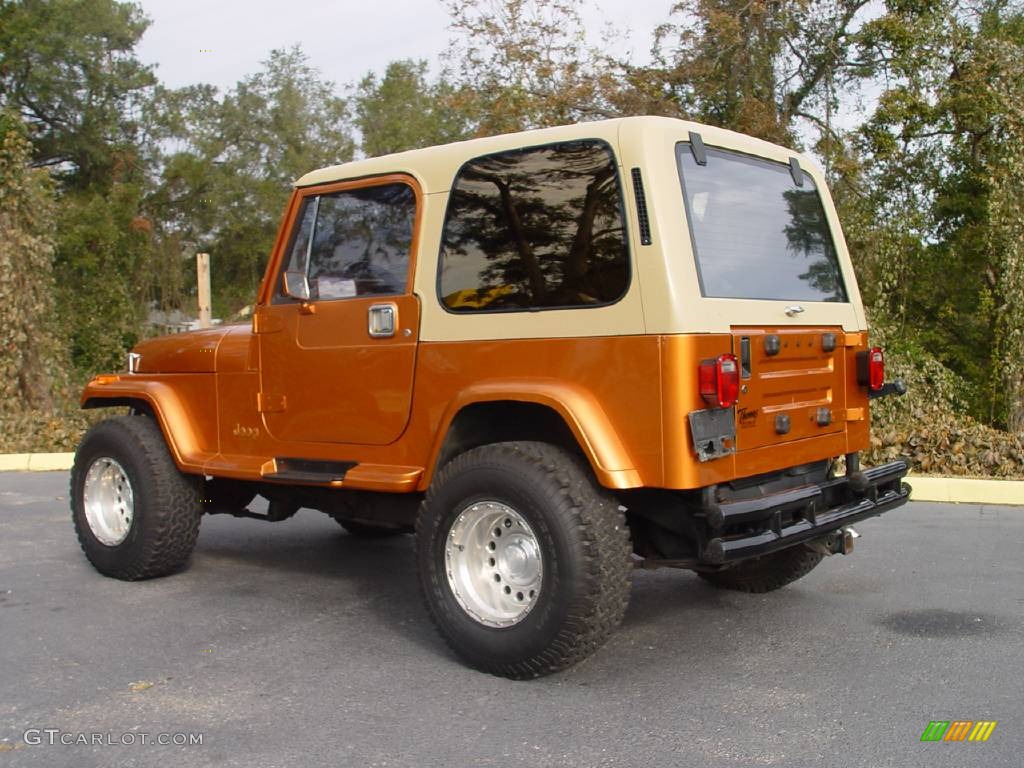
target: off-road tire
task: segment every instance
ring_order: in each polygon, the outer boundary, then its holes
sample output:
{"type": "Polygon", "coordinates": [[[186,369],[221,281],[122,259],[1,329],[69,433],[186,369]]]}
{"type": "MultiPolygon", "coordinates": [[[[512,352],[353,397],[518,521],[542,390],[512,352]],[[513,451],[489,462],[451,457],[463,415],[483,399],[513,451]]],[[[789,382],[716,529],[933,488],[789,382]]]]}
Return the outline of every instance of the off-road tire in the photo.
{"type": "Polygon", "coordinates": [[[139,580],[166,575],[177,571],[186,563],[196,543],[200,523],[202,478],[181,473],[173,461],[159,426],[148,416],[131,415],[106,419],[96,424],[84,436],[77,450],[71,473],[69,498],[75,530],[85,555],[97,570],[106,575],[123,580],[139,580]],[[108,546],[97,539],[87,521],[83,504],[83,489],[86,475],[93,462],[103,457],[112,458],[122,466],[132,486],[134,498],[134,514],[125,539],[116,545],[108,546]]]}
{"type": "Polygon", "coordinates": [[[824,555],[804,545],[798,545],[743,562],[726,570],[715,572],[699,572],[700,577],[716,587],[752,593],[763,593],[775,590],[787,585],[805,576],[820,563],[824,555]]]}
{"type": "Polygon", "coordinates": [[[339,518],[334,518],[339,525],[348,533],[354,537],[366,539],[381,539],[394,537],[410,532],[407,528],[371,524],[339,518]]]}
{"type": "Polygon", "coordinates": [[[598,485],[584,459],[555,446],[537,442],[509,442],[482,446],[457,456],[440,471],[421,506],[416,525],[417,567],[421,589],[430,615],[442,637],[458,656],[477,669],[509,678],[528,679],[556,672],[583,660],[600,647],[619,624],[628,604],[632,572],[630,534],[616,497],[598,485]],[[509,506],[528,522],[536,536],[542,560],[542,585],[535,604],[519,623],[498,628],[481,623],[459,604],[448,579],[445,557],[446,540],[459,515],[477,501],[495,501],[509,506]]]}

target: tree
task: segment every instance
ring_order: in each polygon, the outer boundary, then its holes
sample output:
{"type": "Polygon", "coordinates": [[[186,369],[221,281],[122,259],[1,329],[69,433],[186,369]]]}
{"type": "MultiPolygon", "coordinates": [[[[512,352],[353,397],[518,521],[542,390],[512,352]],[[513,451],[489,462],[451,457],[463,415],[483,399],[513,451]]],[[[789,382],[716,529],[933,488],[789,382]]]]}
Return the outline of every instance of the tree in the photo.
{"type": "Polygon", "coordinates": [[[56,183],[60,215],[53,220],[54,272],[56,279],[56,303],[74,366],[84,371],[122,367],[125,348],[139,338],[145,281],[139,280],[152,243],[140,221],[140,205],[148,178],[150,158],[143,147],[143,113],[155,82],[151,69],[139,62],[133,50],[149,23],[136,4],[111,0],[0,0],[0,103],[21,116],[32,144],[32,164],[49,170],[56,183]]]}
{"type": "Polygon", "coordinates": [[[361,81],[354,95],[355,122],[362,136],[361,149],[364,154],[372,157],[400,151],[446,143],[465,138],[467,133],[466,118],[461,109],[459,94],[442,78],[432,83],[428,79],[428,65],[426,61],[401,60],[389,63],[381,78],[370,72],[361,81]]]}
{"type": "Polygon", "coordinates": [[[147,203],[161,238],[174,238],[187,250],[207,250],[212,254],[214,295],[220,312],[230,312],[254,298],[293,181],[310,170],[350,160],[355,149],[347,119],[347,103],[335,94],[333,84],[321,78],[298,47],[272,51],[261,71],[242,80],[220,100],[210,86],[160,93],[159,134],[175,144],[175,150],[164,158],[159,188],[147,203]]]}
{"type": "Polygon", "coordinates": [[[138,61],[133,50],[149,23],[136,4],[111,0],[0,0],[0,106],[16,110],[29,126],[35,164],[56,169],[67,183],[79,189],[109,184],[118,166],[133,163],[139,126],[137,119],[142,100],[155,81],[151,69],[138,61]]]}
{"type": "Polygon", "coordinates": [[[31,146],[20,118],[10,113],[0,113],[0,324],[4,329],[4,340],[0,349],[0,408],[30,408],[48,410],[53,406],[54,387],[64,381],[62,351],[55,324],[52,262],[54,251],[53,227],[55,218],[54,191],[47,172],[30,168],[31,146]]]}
{"type": "Polygon", "coordinates": [[[616,86],[616,66],[589,44],[580,13],[581,0],[447,0],[454,38],[445,59],[451,80],[458,89],[477,135],[487,135],[618,115],[606,97],[616,86]]]}
{"type": "Polygon", "coordinates": [[[669,20],[656,30],[653,50],[654,64],[640,67],[625,65],[627,88],[622,91],[620,105],[629,110],[681,116],[750,134],[788,146],[798,143],[797,127],[804,123],[830,139],[836,130],[831,117],[840,92],[855,85],[865,65],[856,57],[859,29],[869,11],[869,0],[783,1],[747,0],[683,0],[672,7],[669,20]]]}
{"type": "Polygon", "coordinates": [[[59,233],[55,263],[57,309],[63,332],[70,342],[71,362],[81,374],[124,369],[126,351],[142,337],[150,258],[153,246],[150,224],[139,213],[143,191],[139,184],[116,182],[107,193],[91,190],[68,193],[61,199],[59,233]]]}
{"type": "Polygon", "coordinates": [[[913,233],[914,247],[899,253],[888,249],[863,254],[881,280],[872,298],[875,306],[902,324],[944,363],[976,385],[973,405],[976,415],[992,424],[1021,426],[1024,419],[1019,361],[1024,353],[1020,329],[1024,326],[1019,255],[1024,204],[1019,195],[1022,173],[1020,150],[1024,137],[1021,109],[1024,102],[1024,15],[999,0],[972,9],[951,0],[937,0],[924,10],[896,8],[866,26],[862,34],[865,45],[876,52],[877,67],[888,83],[870,120],[860,129],[860,149],[868,161],[866,204],[873,208],[881,229],[913,233]]]}

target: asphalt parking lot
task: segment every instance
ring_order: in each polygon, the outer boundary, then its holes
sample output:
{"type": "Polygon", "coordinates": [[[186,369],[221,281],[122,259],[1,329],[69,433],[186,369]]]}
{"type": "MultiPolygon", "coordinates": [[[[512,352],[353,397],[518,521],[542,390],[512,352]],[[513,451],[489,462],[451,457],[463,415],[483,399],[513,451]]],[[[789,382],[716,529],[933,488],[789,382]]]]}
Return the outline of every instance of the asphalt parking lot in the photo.
{"type": "Polygon", "coordinates": [[[416,589],[411,536],[383,542],[359,542],[318,512],[305,511],[281,524],[217,517],[205,519],[191,566],[174,577],[134,584],[103,578],[88,565],[74,537],[66,502],[66,473],[0,473],[0,766],[470,766],[953,766],[1021,766],[1024,744],[1024,508],[917,503],[857,526],[863,535],[853,556],[829,558],[805,579],[769,596],[717,592],[686,571],[638,572],[626,621],[608,645],[586,663],[560,675],[525,683],[494,678],[462,667],[432,630],[416,589]],[[930,720],[998,720],[987,743],[919,742],[930,720]],[[202,745],[141,745],[142,735],[202,734],[202,745]],[[61,745],[59,735],[80,733],[132,744],[61,745]],[[26,729],[59,729],[52,746],[44,733],[25,741],[26,729]]]}

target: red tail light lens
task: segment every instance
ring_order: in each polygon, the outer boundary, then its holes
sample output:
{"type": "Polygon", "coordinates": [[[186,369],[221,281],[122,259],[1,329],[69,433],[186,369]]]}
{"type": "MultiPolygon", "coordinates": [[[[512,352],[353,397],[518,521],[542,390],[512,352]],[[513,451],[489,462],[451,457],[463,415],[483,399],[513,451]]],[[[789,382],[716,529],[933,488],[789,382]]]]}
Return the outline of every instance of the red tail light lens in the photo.
{"type": "Polygon", "coordinates": [[[699,385],[701,395],[710,405],[725,408],[731,407],[737,402],[739,391],[739,368],[736,356],[730,353],[720,355],[715,359],[703,361],[700,365],[699,372],[699,385]]]}
{"type": "Polygon", "coordinates": [[[885,376],[885,365],[883,352],[881,348],[876,347],[869,350],[868,357],[868,362],[869,384],[871,390],[876,390],[881,389],[884,384],[885,376]]]}

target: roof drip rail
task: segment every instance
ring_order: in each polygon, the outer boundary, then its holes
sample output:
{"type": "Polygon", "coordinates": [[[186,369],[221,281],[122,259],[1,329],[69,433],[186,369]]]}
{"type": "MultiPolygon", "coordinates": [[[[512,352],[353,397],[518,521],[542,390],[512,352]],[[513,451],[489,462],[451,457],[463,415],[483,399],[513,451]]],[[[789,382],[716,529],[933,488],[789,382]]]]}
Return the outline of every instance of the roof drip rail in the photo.
{"type": "Polygon", "coordinates": [[[689,134],[690,149],[697,164],[703,166],[707,165],[707,153],[701,136],[699,133],[691,131],[689,134]]]}

